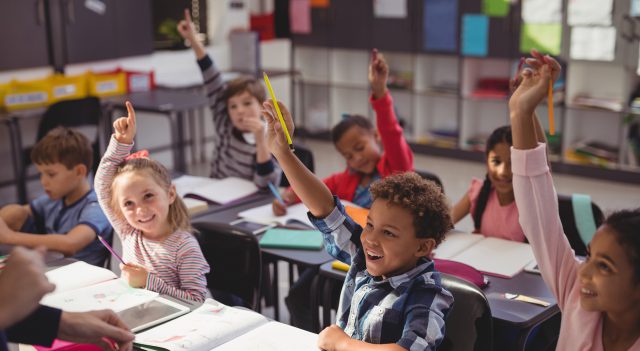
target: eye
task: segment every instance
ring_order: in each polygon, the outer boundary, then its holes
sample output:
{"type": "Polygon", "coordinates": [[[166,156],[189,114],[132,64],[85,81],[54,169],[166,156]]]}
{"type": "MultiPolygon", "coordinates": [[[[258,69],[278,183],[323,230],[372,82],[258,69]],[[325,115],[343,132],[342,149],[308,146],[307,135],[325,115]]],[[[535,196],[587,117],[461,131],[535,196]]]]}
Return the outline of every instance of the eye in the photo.
{"type": "Polygon", "coordinates": [[[384,230],[383,233],[385,236],[390,237],[397,237],[397,235],[392,232],[388,230],[384,230]]]}
{"type": "Polygon", "coordinates": [[[153,197],[155,195],[152,193],[147,193],[144,195],[144,199],[149,199],[153,197]]]}
{"type": "Polygon", "coordinates": [[[497,166],[498,165],[502,162],[501,161],[497,159],[495,159],[491,161],[492,164],[497,166]]]}
{"type": "Polygon", "coordinates": [[[373,229],[373,224],[372,226],[371,222],[367,222],[365,226],[365,228],[370,230],[373,229]]]}
{"type": "Polygon", "coordinates": [[[605,263],[601,261],[598,261],[596,265],[598,268],[599,269],[606,273],[611,273],[612,271],[612,269],[605,263]]]}
{"type": "Polygon", "coordinates": [[[357,150],[358,152],[364,150],[364,145],[360,144],[358,145],[354,148],[356,152],[357,150]]]}
{"type": "Polygon", "coordinates": [[[127,208],[133,205],[133,202],[131,201],[125,201],[123,205],[123,206],[127,208]]]}

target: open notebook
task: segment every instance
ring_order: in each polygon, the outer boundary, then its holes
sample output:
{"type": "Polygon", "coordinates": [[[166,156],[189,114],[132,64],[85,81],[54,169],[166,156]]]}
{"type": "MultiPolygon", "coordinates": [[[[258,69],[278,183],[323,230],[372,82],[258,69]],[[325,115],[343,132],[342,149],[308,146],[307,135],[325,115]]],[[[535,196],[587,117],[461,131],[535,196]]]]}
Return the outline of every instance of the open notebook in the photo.
{"type": "Polygon", "coordinates": [[[453,232],[448,234],[443,242],[434,250],[435,258],[451,260],[467,264],[486,274],[509,278],[514,276],[535,259],[530,245],[523,243],[484,236],[479,234],[471,234],[460,232],[453,232]]]}
{"type": "Polygon", "coordinates": [[[200,200],[218,204],[226,204],[252,194],[258,191],[257,186],[251,181],[239,178],[232,177],[221,179],[215,179],[204,177],[200,177],[184,175],[173,180],[173,183],[176,187],[177,194],[182,197],[194,198],[200,200]]]}
{"type": "MultiPolygon", "coordinates": [[[[252,222],[267,224],[276,223],[284,226],[285,225],[295,223],[301,223],[313,228],[313,226],[307,215],[308,209],[304,204],[300,203],[287,207],[287,214],[280,216],[274,215],[271,202],[270,204],[263,205],[240,212],[238,216],[252,222]]],[[[358,206],[346,200],[340,200],[347,210],[347,213],[352,216],[356,216],[356,221],[362,221],[362,217],[366,223],[366,215],[369,211],[363,210],[358,206]]]]}
{"type": "Polygon", "coordinates": [[[204,304],[192,312],[179,318],[136,335],[135,346],[141,350],[158,351],[166,350],[177,351],[241,350],[295,350],[306,351],[317,350],[317,334],[312,333],[276,322],[271,322],[264,316],[248,309],[230,307],[208,298],[204,304]]]}

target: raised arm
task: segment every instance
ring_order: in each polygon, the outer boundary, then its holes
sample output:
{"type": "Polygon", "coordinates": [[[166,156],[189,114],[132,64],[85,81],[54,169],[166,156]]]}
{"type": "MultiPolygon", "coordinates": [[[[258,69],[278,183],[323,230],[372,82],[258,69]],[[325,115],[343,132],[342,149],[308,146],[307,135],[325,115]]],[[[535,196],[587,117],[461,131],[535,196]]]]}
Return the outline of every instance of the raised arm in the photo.
{"type": "Polygon", "coordinates": [[[189,42],[196,55],[197,59],[199,60],[203,59],[206,55],[203,45],[197,40],[197,34],[188,9],[184,8],[184,18],[178,24],[177,29],[179,33],[183,38],[189,42]]]}

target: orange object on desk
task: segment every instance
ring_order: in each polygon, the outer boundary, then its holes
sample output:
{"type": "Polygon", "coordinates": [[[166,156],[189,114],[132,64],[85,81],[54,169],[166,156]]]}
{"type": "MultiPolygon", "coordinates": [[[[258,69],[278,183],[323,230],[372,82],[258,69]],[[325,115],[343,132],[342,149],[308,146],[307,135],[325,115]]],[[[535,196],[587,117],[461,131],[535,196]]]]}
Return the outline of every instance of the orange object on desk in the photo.
{"type": "Polygon", "coordinates": [[[345,205],[345,209],[347,214],[348,215],[358,224],[364,228],[366,226],[367,218],[369,211],[369,209],[363,208],[354,207],[354,206],[345,205]]]}

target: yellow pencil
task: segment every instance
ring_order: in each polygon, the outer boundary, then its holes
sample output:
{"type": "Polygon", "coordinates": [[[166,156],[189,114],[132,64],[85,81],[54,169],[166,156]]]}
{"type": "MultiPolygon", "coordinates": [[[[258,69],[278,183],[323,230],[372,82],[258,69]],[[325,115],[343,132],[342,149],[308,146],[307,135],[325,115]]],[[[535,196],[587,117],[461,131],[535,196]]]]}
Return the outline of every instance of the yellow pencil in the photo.
{"type": "Polygon", "coordinates": [[[291,138],[279,107],[277,100],[270,82],[266,72],[263,72],[263,77],[272,100],[273,100],[274,105],[282,127],[286,137],[289,148],[293,151],[294,149],[291,138]]]}
{"type": "Polygon", "coordinates": [[[555,133],[554,119],[553,102],[553,82],[550,78],[549,80],[548,91],[548,102],[547,100],[548,105],[549,125],[549,131],[550,135],[554,135],[555,133]]]}

